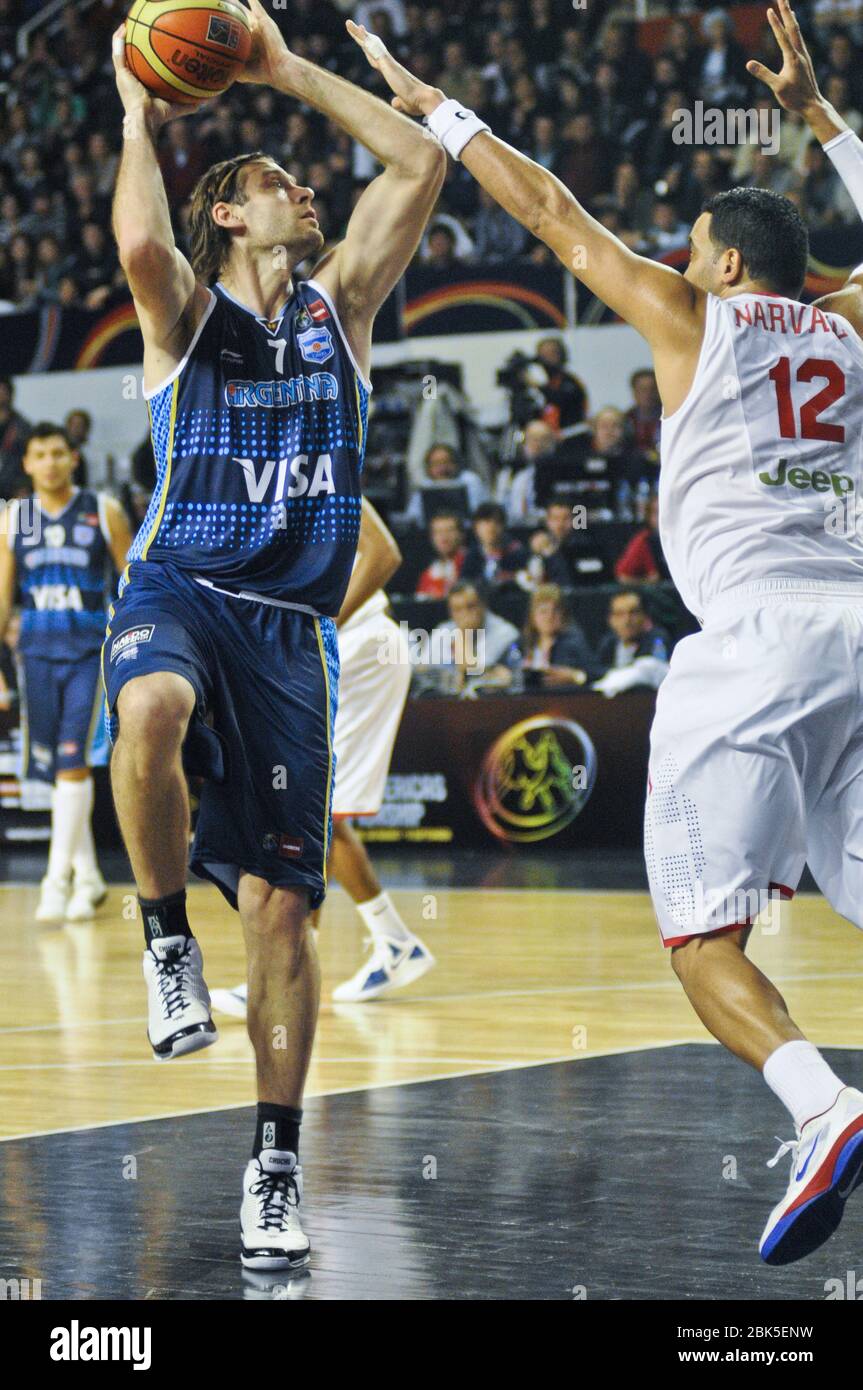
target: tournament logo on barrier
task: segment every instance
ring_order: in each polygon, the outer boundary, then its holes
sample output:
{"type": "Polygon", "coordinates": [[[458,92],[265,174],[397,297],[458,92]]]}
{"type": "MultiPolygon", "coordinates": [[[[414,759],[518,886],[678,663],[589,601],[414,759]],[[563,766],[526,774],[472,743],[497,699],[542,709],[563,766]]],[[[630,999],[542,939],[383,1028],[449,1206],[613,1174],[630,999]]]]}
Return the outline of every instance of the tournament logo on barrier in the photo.
{"type": "Polygon", "coordinates": [[[474,787],[474,805],[485,826],[499,839],[522,843],[552,838],[581,814],[596,784],[597,752],[586,730],[573,721],[542,714],[517,723],[500,735],[487,751],[474,787]]]}

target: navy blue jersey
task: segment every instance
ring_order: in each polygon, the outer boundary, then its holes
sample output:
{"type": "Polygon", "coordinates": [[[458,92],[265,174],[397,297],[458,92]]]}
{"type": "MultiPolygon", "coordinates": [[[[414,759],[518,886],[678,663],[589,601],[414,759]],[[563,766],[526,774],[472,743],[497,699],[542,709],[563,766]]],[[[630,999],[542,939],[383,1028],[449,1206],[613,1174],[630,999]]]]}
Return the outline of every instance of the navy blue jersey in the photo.
{"type": "Polygon", "coordinates": [[[99,651],[104,637],[106,573],[109,558],[107,525],[102,498],[93,491],[76,489],[67,507],[57,516],[44,511],[35,496],[10,503],[9,542],[14,551],[23,603],[19,651],[52,660],[74,661],[99,651]]]}
{"type": "Polygon", "coordinates": [[[158,483],[145,520],[130,552],[132,582],[142,566],[169,565],[217,587],[308,607],[325,616],[337,614],[349,581],[359,533],[362,471],[369,391],[343,338],[332,301],[320,284],[299,282],[281,314],[273,321],[259,319],[218,284],[187,355],[171,379],[148,398],[158,483]]]}

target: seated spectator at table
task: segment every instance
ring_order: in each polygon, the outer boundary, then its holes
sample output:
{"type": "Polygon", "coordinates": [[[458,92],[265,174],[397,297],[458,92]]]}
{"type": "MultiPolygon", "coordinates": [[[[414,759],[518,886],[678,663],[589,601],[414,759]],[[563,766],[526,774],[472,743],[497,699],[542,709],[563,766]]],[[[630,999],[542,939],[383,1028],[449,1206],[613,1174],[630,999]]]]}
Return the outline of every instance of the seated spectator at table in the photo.
{"type": "Polygon", "coordinates": [[[609,697],[638,686],[658,688],[668,671],[669,664],[670,640],[664,630],[654,625],[644,606],[641,595],[635,590],[629,588],[611,596],[608,615],[609,633],[600,644],[598,657],[605,674],[594,687],[609,697]]]}
{"type": "Polygon", "coordinates": [[[462,466],[455,450],[449,444],[437,443],[430,446],[424,460],[425,480],[414,494],[404,514],[404,521],[425,527],[442,506],[456,510],[467,520],[486,499],[486,488],[478,474],[462,466]]]}
{"type": "Polygon", "coordinates": [[[669,571],[663,552],[658,527],[658,498],[653,494],[648,501],[645,517],[646,524],[629,542],[615,564],[615,577],[623,583],[655,583],[669,578],[669,571]]]}
{"type": "Polygon", "coordinates": [[[564,431],[584,422],[587,411],[587,391],[581,380],[566,368],[567,356],[566,344],[559,338],[551,337],[542,340],[537,344],[536,357],[546,374],[547,380],[538,388],[546,401],[544,419],[556,430],[564,431]]]}
{"type": "Polygon", "coordinates": [[[466,580],[481,579],[487,584],[495,586],[514,581],[518,572],[527,565],[528,555],[522,544],[506,535],[506,517],[503,509],[498,503],[486,502],[475,511],[473,518],[474,537],[462,567],[462,578],[466,580]]]}
{"type": "Polygon", "coordinates": [[[626,435],[630,445],[643,454],[652,458],[658,457],[662,409],[654,370],[645,367],[632,374],[630,381],[633,403],[624,416],[626,435]]]}
{"type": "Polygon", "coordinates": [[[31,489],[21,466],[30,429],[29,423],[14,407],[15,386],[9,377],[1,377],[0,382],[0,499],[7,500],[27,494],[31,489]]]}
{"type": "Polygon", "coordinates": [[[537,684],[550,688],[585,685],[602,674],[603,669],[580,627],[569,617],[560,587],[554,583],[539,586],[532,595],[525,626],[517,648],[521,672],[537,672],[537,684]]]}
{"type": "Polygon", "coordinates": [[[620,484],[626,482],[631,491],[643,467],[642,456],[626,442],[623,413],[614,406],[605,406],[594,416],[590,433],[561,441],[551,461],[543,461],[536,469],[536,495],[539,503],[545,503],[553,492],[562,495],[573,503],[584,506],[589,520],[613,520],[618,504],[620,484]]]}
{"type": "Polygon", "coordinates": [[[416,596],[431,599],[445,598],[460,577],[467,552],[463,542],[463,529],[461,519],[455,511],[441,511],[433,516],[429,525],[429,540],[437,558],[421,572],[416,587],[416,596]]]}
{"type": "Polygon", "coordinates": [[[499,498],[506,506],[507,519],[510,525],[531,525],[541,519],[542,511],[536,497],[536,469],[540,462],[553,459],[557,446],[558,434],[546,420],[535,419],[525,425],[519,460],[522,466],[517,469],[509,484],[505,497],[499,498]]]}
{"type": "Polygon", "coordinates": [[[448,598],[449,619],[432,630],[428,637],[427,659],[417,664],[420,682],[448,693],[474,693],[477,685],[504,686],[511,682],[511,666],[517,658],[518,628],[488,608],[487,590],[481,583],[460,580],[451,589],[448,598]]]}
{"type": "Polygon", "coordinates": [[[572,504],[565,498],[552,498],[546,508],[542,527],[530,537],[529,546],[531,554],[525,571],[519,575],[519,583],[529,590],[542,583],[553,583],[565,588],[577,584],[605,582],[609,578],[604,551],[597,542],[594,528],[574,528],[572,504]]]}

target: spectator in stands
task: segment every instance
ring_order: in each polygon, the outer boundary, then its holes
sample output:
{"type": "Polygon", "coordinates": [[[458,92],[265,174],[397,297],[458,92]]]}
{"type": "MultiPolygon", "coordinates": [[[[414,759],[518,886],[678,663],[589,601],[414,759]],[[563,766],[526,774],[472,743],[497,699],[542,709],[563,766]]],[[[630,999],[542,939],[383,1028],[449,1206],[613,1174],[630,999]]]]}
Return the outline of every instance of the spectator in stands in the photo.
{"type": "Polygon", "coordinates": [[[492,264],[499,262],[510,262],[523,254],[527,247],[528,235],[524,228],[517,222],[483,188],[478,189],[478,209],[474,224],[474,247],[472,259],[479,263],[492,264]]]}
{"type": "Polygon", "coordinates": [[[641,595],[635,589],[625,589],[614,595],[610,601],[608,617],[609,634],[601,641],[598,656],[605,673],[595,686],[610,697],[637,685],[658,688],[668,671],[670,640],[663,630],[654,626],[644,607],[641,595]]]}
{"type": "Polygon", "coordinates": [[[688,245],[689,235],[689,226],[679,217],[674,203],[671,199],[661,198],[655,201],[647,236],[650,255],[662,256],[670,252],[684,249],[688,245]]]}
{"type": "MultiPolygon", "coordinates": [[[[566,492],[572,500],[586,508],[588,519],[611,521],[619,507],[619,492],[624,483],[631,490],[636,486],[643,463],[642,457],[628,442],[625,435],[625,416],[618,408],[608,405],[598,411],[592,420],[592,432],[588,438],[571,440],[569,450],[565,440],[557,450],[558,472],[557,490],[566,492]]],[[[538,485],[538,496],[542,497],[544,481],[540,478],[538,485]]]]}
{"type": "Polygon", "coordinates": [[[92,220],[84,225],[81,232],[81,248],[74,270],[74,277],[83,296],[86,307],[92,309],[100,309],[109,297],[114,287],[125,283],[119,265],[114,247],[102,226],[92,220]]]}
{"type": "Polygon", "coordinates": [[[479,581],[471,582],[462,579],[453,586],[448,597],[449,619],[435,628],[429,635],[429,662],[425,671],[434,670],[444,678],[442,685],[449,693],[468,693],[480,682],[485,685],[508,685],[511,679],[510,667],[517,657],[518,628],[488,608],[487,591],[479,581]]]}
{"type": "Polygon", "coordinates": [[[486,488],[477,473],[462,467],[455,450],[449,444],[435,443],[428,449],[424,462],[426,480],[414,494],[404,515],[405,521],[424,527],[428,517],[439,509],[435,504],[435,492],[445,492],[450,495],[440,499],[441,503],[452,507],[466,518],[474,513],[486,498],[486,488]]]}
{"type": "Polygon", "coordinates": [[[462,579],[467,580],[482,580],[487,586],[497,586],[514,581],[518,572],[527,565],[528,555],[523,545],[506,535],[506,517],[503,507],[493,502],[486,502],[476,509],[472,520],[474,537],[462,567],[462,579]]]}
{"type": "Polygon", "coordinates": [[[584,685],[600,676],[603,670],[579,625],[570,619],[560,587],[552,583],[539,586],[531,596],[526,622],[517,649],[521,671],[539,673],[539,685],[552,688],[584,685]]]}
{"type": "Polygon", "coordinates": [[[69,412],[64,422],[64,426],[70,445],[78,460],[75,476],[75,484],[86,488],[89,478],[89,464],[83,451],[92,431],[92,417],[88,411],[78,408],[69,412]]]}
{"type": "Polygon", "coordinates": [[[416,586],[416,596],[431,599],[444,599],[461,576],[467,551],[464,545],[462,521],[457,512],[450,510],[441,510],[432,517],[429,526],[429,539],[436,558],[420,575],[416,586]]]}
{"type": "Polygon", "coordinates": [[[516,472],[509,485],[505,499],[507,518],[510,525],[531,525],[540,519],[542,513],[536,499],[536,467],[543,459],[550,459],[554,456],[558,440],[557,433],[546,420],[530,420],[525,427],[520,455],[523,466],[516,472]]]}
{"type": "Polygon", "coordinates": [[[557,337],[547,337],[537,343],[536,356],[546,376],[546,382],[539,388],[545,401],[544,418],[555,431],[565,431],[584,422],[587,409],[587,392],[581,380],[566,369],[567,351],[565,343],[557,337]]]}
{"type": "Polygon", "coordinates": [[[704,50],[693,26],[684,19],[675,19],[668,27],[661,52],[673,61],[680,81],[687,90],[694,93],[697,87],[697,82],[704,60],[704,50]]]}
{"type": "Polygon", "coordinates": [[[22,462],[31,425],[14,407],[14,383],[7,377],[1,377],[0,382],[0,499],[7,500],[27,495],[31,489],[23,472],[22,462]]]}
{"type": "Polygon", "coordinates": [[[559,176],[580,202],[589,204],[601,193],[606,191],[609,183],[610,149],[598,131],[593,116],[585,111],[574,116],[566,124],[564,131],[566,141],[560,157],[559,176]]]}
{"type": "Polygon", "coordinates": [[[623,583],[643,583],[652,584],[669,578],[669,571],[662,549],[658,527],[658,499],[653,494],[648,501],[645,518],[646,524],[628,543],[615,565],[615,577],[623,583]]]}
{"type": "Polygon", "coordinates": [[[662,408],[654,371],[650,367],[635,371],[629,379],[633,403],[624,416],[626,436],[631,446],[647,457],[654,458],[658,456],[662,408]]]}
{"type": "Polygon", "coordinates": [[[438,222],[429,229],[424,259],[426,266],[432,269],[443,272],[451,270],[458,264],[455,251],[456,245],[456,237],[451,227],[442,222],[438,222]]]}
{"type": "Polygon", "coordinates": [[[706,106],[732,105],[746,92],[741,74],[745,72],[746,57],[733,35],[733,25],[730,15],[722,8],[716,7],[703,16],[701,28],[702,36],[707,46],[696,85],[699,97],[704,100],[706,106]]]}
{"type": "Polygon", "coordinates": [[[517,577],[521,586],[530,590],[543,583],[553,583],[563,588],[578,585],[604,583],[609,577],[606,559],[596,527],[576,527],[574,523],[573,504],[565,498],[552,497],[546,506],[543,526],[531,535],[529,543],[530,555],[526,569],[517,577]]]}

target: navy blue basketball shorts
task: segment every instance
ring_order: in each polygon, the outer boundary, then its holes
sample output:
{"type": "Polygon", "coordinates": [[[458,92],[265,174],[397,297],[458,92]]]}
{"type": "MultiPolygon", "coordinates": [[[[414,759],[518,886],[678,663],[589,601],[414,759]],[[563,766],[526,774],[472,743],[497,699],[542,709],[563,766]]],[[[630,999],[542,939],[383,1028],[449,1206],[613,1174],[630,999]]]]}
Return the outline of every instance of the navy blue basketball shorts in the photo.
{"type": "Polygon", "coordinates": [[[99,651],[71,661],[57,661],[30,654],[21,654],[18,665],[21,706],[22,758],[22,779],[53,783],[58,772],[77,770],[105,760],[97,755],[100,733],[104,740],[103,711],[99,673],[99,651]]]}
{"type": "Polygon", "coordinates": [[[313,909],[324,899],[331,822],[331,803],[335,766],[331,742],[337,703],[339,664],[335,624],[329,619],[219,592],[168,566],[130,566],[130,581],[111,610],[102,661],[111,742],[120,732],[117,698],[126,682],[157,672],[173,672],[185,677],[195,690],[196,704],[182,752],[187,773],[204,778],[190,865],[195,874],[214,881],[235,910],[240,872],[246,871],[277,887],[307,888],[313,909]]]}

